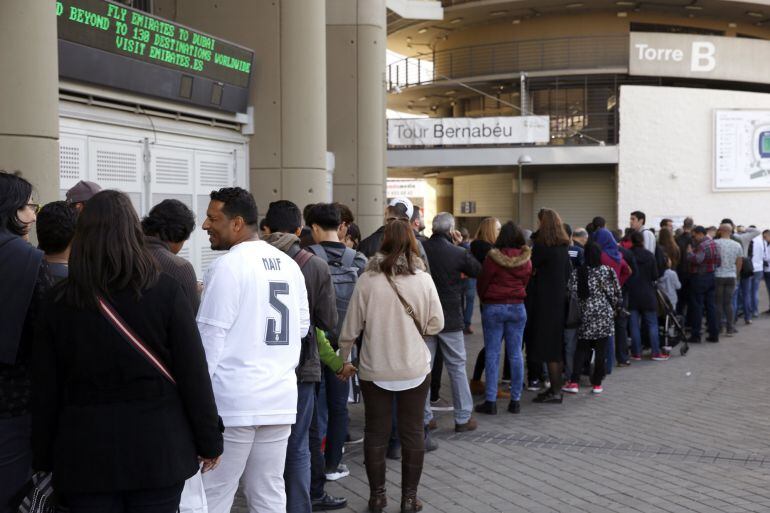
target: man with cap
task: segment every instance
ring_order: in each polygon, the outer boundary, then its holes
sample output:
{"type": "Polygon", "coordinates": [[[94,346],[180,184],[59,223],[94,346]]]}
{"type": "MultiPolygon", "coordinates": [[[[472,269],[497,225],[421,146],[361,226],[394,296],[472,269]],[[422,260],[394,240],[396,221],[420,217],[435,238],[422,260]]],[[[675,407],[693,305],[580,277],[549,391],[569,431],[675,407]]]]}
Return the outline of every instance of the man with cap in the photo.
{"type": "Polygon", "coordinates": [[[66,202],[74,208],[79,213],[82,211],[86,203],[96,194],[102,190],[102,189],[97,183],[89,181],[81,180],[66,192],[66,202]]]}
{"type": "MultiPolygon", "coordinates": [[[[384,234],[384,228],[387,224],[396,220],[402,220],[410,224],[414,214],[414,207],[412,203],[409,199],[403,197],[399,197],[391,200],[385,210],[384,217],[384,225],[360,243],[358,250],[368,258],[370,258],[379,251],[384,234]]],[[[418,244],[420,255],[427,268],[427,272],[430,273],[430,269],[428,263],[428,259],[419,237],[418,244]]],[[[415,233],[416,237],[419,234],[415,233]]]]}

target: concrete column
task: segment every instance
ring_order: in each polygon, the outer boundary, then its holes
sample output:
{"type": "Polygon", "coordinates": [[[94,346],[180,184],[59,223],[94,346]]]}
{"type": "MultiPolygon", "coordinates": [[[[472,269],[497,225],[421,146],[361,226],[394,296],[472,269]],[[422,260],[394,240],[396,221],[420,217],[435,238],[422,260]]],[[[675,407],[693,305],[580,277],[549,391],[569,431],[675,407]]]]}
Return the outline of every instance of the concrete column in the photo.
{"type": "Polygon", "coordinates": [[[328,192],[326,165],[326,91],[325,6],[322,1],[285,0],[246,2],[242,0],[160,0],[154,5],[156,13],[253,49],[255,56],[249,104],[253,107],[254,131],[249,143],[250,187],[262,215],[272,200],[287,199],[297,203],[300,208],[311,202],[328,201],[328,192]]]}
{"type": "Polygon", "coordinates": [[[366,236],[381,226],[384,207],[386,174],[385,163],[385,69],[386,35],[386,9],[384,0],[326,0],[326,21],[327,75],[328,149],[335,154],[336,166],[334,177],[334,199],[349,206],[353,210],[363,235],[366,236]]]}
{"type": "Polygon", "coordinates": [[[462,99],[457,99],[453,107],[453,117],[464,117],[465,115],[466,100],[462,99]]]}
{"type": "Polygon", "coordinates": [[[58,200],[59,177],[59,159],[58,144],[59,132],[58,109],[58,60],[55,3],[48,0],[7,0],[0,3],[0,169],[19,172],[35,186],[34,198],[42,203],[58,200]]]}

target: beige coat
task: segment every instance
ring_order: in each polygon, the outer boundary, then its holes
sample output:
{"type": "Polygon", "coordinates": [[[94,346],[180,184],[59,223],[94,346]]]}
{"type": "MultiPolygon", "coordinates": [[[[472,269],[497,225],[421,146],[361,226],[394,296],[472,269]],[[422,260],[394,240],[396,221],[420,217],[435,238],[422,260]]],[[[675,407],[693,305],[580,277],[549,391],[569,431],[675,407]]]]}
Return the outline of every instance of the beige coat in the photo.
{"type": "MultiPolygon", "coordinates": [[[[412,318],[408,315],[380,268],[383,256],[377,253],[370,261],[364,274],[359,278],[348,308],[339,342],[342,357],[346,360],[356,338],[363,331],[363,346],[360,356],[359,371],[360,379],[367,381],[390,381],[415,379],[430,373],[430,353],[412,318]]],[[[402,296],[412,307],[426,335],[435,335],[443,329],[444,321],[440,300],[431,276],[424,271],[424,265],[418,257],[415,261],[418,267],[415,275],[397,273],[392,278],[402,296]]],[[[403,272],[406,268],[406,261],[403,257],[398,264],[398,270],[403,272]]]]}

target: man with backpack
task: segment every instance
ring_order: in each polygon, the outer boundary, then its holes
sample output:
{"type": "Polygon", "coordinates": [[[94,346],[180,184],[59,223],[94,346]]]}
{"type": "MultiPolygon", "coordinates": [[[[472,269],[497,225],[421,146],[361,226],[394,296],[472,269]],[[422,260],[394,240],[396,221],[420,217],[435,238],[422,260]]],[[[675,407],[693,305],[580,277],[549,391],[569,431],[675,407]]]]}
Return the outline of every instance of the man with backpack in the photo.
{"type": "MultiPolygon", "coordinates": [[[[309,435],[315,414],[316,386],[321,380],[323,372],[317,344],[315,328],[327,331],[336,329],[338,319],[333,285],[329,267],[324,260],[301,248],[299,238],[302,226],[301,212],[293,202],[281,200],[270,204],[266,217],[266,227],[270,234],[264,240],[296,261],[304,277],[307,291],[311,328],[302,342],[299,364],[297,368],[298,390],[297,421],[292,427],[288,444],[284,478],[286,487],[287,505],[286,511],[292,513],[308,513],[314,509],[310,492],[311,486],[311,453],[309,435]]],[[[329,496],[321,489],[321,496],[316,498],[324,504],[324,509],[340,509],[347,504],[346,499],[329,496]]]]}
{"type": "MultiPolygon", "coordinates": [[[[348,307],[349,301],[360,275],[365,271],[366,259],[361,253],[346,247],[339,239],[339,228],[342,223],[340,209],[336,204],[322,203],[313,206],[308,213],[305,222],[310,229],[314,243],[306,248],[328,264],[335,293],[335,302],[338,319],[337,325],[332,329],[326,330],[333,349],[337,349],[338,338],[348,307]]],[[[322,379],[325,389],[325,405],[322,399],[317,406],[320,411],[325,407],[328,414],[326,437],[324,472],[325,479],[333,481],[349,475],[349,470],[341,463],[343,446],[347,435],[348,421],[347,403],[349,392],[348,382],[341,382],[331,369],[325,368],[322,379]]],[[[320,473],[314,469],[311,490],[311,496],[319,490],[320,473]]]]}

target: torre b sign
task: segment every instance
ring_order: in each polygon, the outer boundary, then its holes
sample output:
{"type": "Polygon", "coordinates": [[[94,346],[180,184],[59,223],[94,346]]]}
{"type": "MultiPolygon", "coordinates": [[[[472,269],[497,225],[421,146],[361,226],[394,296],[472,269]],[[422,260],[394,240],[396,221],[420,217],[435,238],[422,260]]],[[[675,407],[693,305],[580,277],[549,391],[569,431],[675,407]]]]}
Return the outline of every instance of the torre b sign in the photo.
{"type": "Polygon", "coordinates": [[[632,32],[630,36],[629,54],[629,74],[640,76],[660,76],[765,83],[770,83],[770,67],[761,65],[770,55],[770,42],[745,38],[637,32],[632,32]]]}

